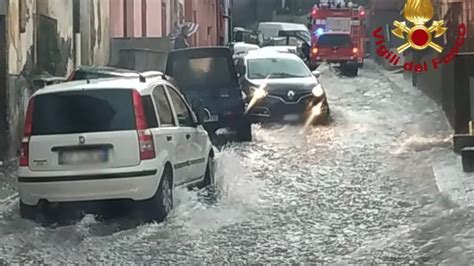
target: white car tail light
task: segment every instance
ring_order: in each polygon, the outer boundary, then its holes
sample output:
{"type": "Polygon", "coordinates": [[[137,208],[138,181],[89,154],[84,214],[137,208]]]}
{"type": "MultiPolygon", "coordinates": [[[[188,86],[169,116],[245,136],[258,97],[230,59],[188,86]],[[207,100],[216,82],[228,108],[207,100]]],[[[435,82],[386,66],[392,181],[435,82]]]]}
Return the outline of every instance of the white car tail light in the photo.
{"type": "Polygon", "coordinates": [[[138,91],[133,90],[133,102],[134,106],[136,123],[136,127],[138,135],[139,146],[140,152],[140,159],[144,160],[155,159],[156,155],[154,144],[153,136],[151,132],[148,128],[147,122],[141,96],[138,91]]]}
{"type": "Polygon", "coordinates": [[[29,166],[29,145],[30,139],[32,132],[32,124],[33,116],[34,104],[34,97],[29,100],[29,101],[27,109],[27,113],[25,118],[24,131],[24,135],[21,143],[20,152],[20,166],[25,167],[29,166]]]}

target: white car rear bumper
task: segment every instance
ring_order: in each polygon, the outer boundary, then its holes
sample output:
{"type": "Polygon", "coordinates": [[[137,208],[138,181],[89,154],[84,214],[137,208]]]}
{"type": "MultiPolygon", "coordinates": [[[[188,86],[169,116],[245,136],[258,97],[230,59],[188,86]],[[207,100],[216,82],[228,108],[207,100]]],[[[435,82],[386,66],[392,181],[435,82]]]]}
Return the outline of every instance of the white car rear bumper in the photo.
{"type": "Polygon", "coordinates": [[[18,187],[21,201],[25,204],[30,205],[37,205],[40,200],[46,200],[50,202],[74,202],[100,200],[125,199],[129,199],[138,201],[148,199],[154,196],[159,184],[162,171],[157,169],[134,171],[124,171],[101,174],[92,174],[68,175],[49,172],[47,173],[41,173],[41,176],[31,176],[26,173],[30,173],[28,169],[19,170],[18,187]]]}

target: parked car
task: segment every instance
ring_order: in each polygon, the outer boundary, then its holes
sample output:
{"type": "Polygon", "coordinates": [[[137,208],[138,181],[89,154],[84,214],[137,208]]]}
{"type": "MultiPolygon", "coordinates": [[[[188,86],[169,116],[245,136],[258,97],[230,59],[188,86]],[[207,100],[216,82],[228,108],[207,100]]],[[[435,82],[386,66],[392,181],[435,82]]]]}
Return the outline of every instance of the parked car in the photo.
{"type": "Polygon", "coordinates": [[[211,136],[211,138],[218,135],[216,132],[220,129],[227,129],[227,132],[233,132],[237,141],[252,141],[251,123],[244,117],[245,109],[245,105],[233,60],[232,54],[229,48],[225,47],[203,47],[201,48],[189,48],[171,51],[169,54],[165,73],[173,78],[184,94],[191,102],[202,101],[204,107],[210,118],[204,122],[204,126],[211,136]]]}
{"type": "Polygon", "coordinates": [[[309,122],[309,124],[328,124],[330,117],[330,112],[325,90],[322,85],[318,80],[319,72],[312,73],[302,60],[298,56],[291,53],[274,51],[264,52],[255,52],[250,53],[237,63],[237,68],[241,77],[241,83],[244,91],[247,96],[246,101],[248,105],[250,120],[255,123],[266,122],[288,122],[292,123],[309,122]]]}
{"type": "Polygon", "coordinates": [[[122,79],[118,78],[68,82],[38,90],[30,99],[25,122],[18,175],[18,185],[20,197],[20,213],[22,218],[35,219],[45,216],[49,218],[50,211],[61,210],[70,203],[79,204],[92,202],[95,206],[113,200],[125,200],[131,202],[147,221],[162,221],[169,213],[173,207],[173,188],[184,186],[213,186],[214,174],[213,164],[214,152],[208,135],[202,126],[203,112],[197,109],[193,111],[178,89],[164,78],[157,77],[147,79],[122,79]]]}
{"type": "Polygon", "coordinates": [[[162,73],[157,71],[150,71],[141,73],[137,71],[132,70],[113,67],[103,66],[80,66],[73,71],[68,78],[68,81],[87,80],[103,78],[137,78],[141,75],[146,78],[147,77],[156,77],[162,75],[162,73]]]}

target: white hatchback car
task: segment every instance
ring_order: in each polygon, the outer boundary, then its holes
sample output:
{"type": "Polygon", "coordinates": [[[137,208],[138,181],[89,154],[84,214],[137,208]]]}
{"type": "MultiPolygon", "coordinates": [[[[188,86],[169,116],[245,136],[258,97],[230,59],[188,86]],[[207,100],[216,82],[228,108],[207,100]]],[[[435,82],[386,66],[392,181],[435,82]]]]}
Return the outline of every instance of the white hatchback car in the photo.
{"type": "Polygon", "coordinates": [[[201,108],[194,112],[178,89],[164,75],[148,79],[140,78],[109,79],[69,82],[47,87],[38,91],[30,98],[25,123],[18,176],[18,185],[20,197],[20,212],[22,217],[32,219],[44,214],[44,210],[62,203],[93,202],[105,200],[130,200],[146,213],[147,219],[154,221],[162,221],[173,208],[173,188],[180,186],[209,186],[214,184],[213,162],[214,152],[208,134],[202,126],[201,108]]]}

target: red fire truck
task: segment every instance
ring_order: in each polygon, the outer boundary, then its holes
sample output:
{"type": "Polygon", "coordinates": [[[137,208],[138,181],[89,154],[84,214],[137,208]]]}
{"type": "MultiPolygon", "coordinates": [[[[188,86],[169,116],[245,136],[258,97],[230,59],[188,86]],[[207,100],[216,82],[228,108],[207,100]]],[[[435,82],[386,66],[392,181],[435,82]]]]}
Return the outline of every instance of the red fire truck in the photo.
{"type": "Polygon", "coordinates": [[[362,66],[364,61],[365,32],[364,28],[365,20],[365,11],[363,7],[347,6],[315,5],[313,8],[309,17],[310,20],[309,27],[312,34],[311,64],[317,65],[324,61],[338,63],[342,65],[355,65],[355,75],[357,75],[357,68],[362,66]]]}

